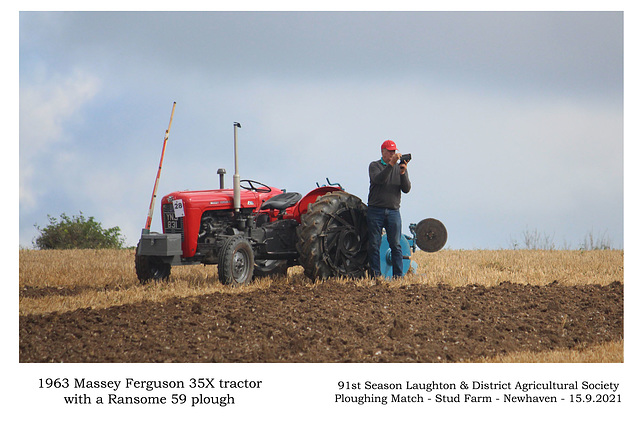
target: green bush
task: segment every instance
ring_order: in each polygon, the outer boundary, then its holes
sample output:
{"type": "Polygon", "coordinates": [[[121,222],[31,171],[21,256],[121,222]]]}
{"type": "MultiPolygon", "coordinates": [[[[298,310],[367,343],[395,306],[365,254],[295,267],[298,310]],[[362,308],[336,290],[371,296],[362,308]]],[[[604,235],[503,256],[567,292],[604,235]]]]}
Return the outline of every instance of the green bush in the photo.
{"type": "Polygon", "coordinates": [[[63,212],[58,219],[48,215],[49,225],[43,228],[39,227],[36,223],[35,227],[41,234],[32,241],[37,249],[101,249],[114,248],[121,249],[124,244],[124,238],[120,235],[121,231],[119,227],[115,227],[107,229],[103,229],[101,224],[95,221],[93,217],[85,218],[80,211],[80,216],[69,217],[63,212]]]}

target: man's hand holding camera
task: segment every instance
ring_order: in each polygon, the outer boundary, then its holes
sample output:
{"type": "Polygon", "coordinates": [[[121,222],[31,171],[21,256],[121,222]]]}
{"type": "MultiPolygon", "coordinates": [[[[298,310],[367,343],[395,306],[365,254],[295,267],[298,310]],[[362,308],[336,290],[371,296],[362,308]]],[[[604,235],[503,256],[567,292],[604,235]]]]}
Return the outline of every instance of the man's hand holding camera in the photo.
{"type": "Polygon", "coordinates": [[[399,152],[395,152],[393,159],[394,159],[394,165],[399,159],[400,163],[400,171],[401,175],[404,175],[407,169],[408,163],[411,159],[411,154],[407,154],[403,155],[399,152]]]}

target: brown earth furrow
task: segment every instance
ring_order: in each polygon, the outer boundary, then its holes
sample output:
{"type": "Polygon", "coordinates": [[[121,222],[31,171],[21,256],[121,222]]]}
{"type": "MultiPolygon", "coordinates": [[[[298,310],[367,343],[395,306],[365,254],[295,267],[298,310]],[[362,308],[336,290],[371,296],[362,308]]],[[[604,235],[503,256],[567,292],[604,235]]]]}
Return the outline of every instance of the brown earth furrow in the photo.
{"type": "Polygon", "coordinates": [[[186,298],[176,298],[160,303],[147,302],[99,309],[81,309],[70,312],[19,316],[19,362],[454,362],[523,351],[541,352],[550,350],[569,349],[623,339],[623,286],[619,281],[606,285],[563,286],[553,283],[546,286],[534,286],[504,282],[497,286],[468,285],[464,287],[413,285],[396,288],[383,284],[368,286],[330,281],[314,286],[274,284],[268,288],[240,294],[218,293],[186,298]]]}

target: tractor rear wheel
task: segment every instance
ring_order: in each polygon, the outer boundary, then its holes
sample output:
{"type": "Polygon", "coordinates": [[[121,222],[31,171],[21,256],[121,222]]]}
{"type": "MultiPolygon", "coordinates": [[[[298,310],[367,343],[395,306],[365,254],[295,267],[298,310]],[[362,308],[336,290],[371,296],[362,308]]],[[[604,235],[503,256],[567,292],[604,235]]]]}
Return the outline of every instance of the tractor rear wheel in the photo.
{"type": "Polygon", "coordinates": [[[352,277],[362,277],[368,269],[366,212],[366,205],[357,197],[345,192],[332,192],[318,198],[315,203],[309,205],[307,213],[302,216],[301,223],[297,230],[298,240],[297,247],[300,263],[304,267],[305,275],[313,280],[339,276],[352,277]]]}
{"type": "Polygon", "coordinates": [[[151,280],[167,280],[170,275],[171,269],[171,264],[164,263],[161,258],[153,256],[137,255],[138,249],[136,249],[135,264],[136,273],[139,280],[142,284],[144,284],[151,280]]]}
{"type": "Polygon", "coordinates": [[[234,287],[250,282],[253,276],[254,266],[254,253],[250,243],[247,239],[240,235],[229,238],[223,245],[219,253],[218,270],[219,279],[223,285],[230,285],[234,287]]]}

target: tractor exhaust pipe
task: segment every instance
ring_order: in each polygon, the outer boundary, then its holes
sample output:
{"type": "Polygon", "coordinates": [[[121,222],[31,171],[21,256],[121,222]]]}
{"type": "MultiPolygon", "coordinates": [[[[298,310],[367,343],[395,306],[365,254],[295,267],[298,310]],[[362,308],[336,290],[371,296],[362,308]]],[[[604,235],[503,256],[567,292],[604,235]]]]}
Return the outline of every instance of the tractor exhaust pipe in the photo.
{"type": "Polygon", "coordinates": [[[226,174],[226,170],[224,168],[219,168],[217,171],[218,176],[219,174],[219,181],[220,189],[224,189],[224,175],[226,174]]]}
{"type": "Polygon", "coordinates": [[[238,156],[237,133],[237,129],[241,127],[240,123],[234,121],[234,151],[235,171],[233,177],[233,184],[234,204],[234,208],[235,212],[239,212],[241,206],[240,185],[240,177],[238,169],[238,156]]]}

